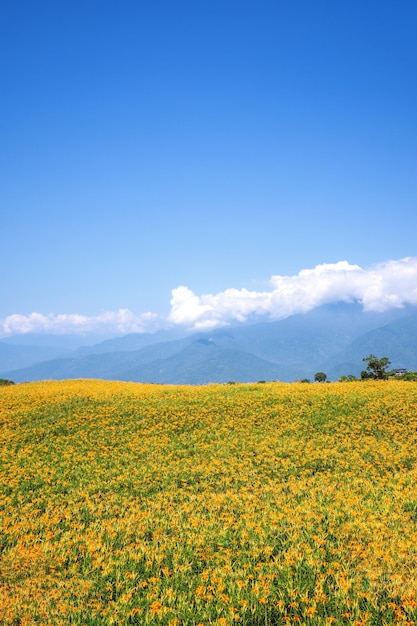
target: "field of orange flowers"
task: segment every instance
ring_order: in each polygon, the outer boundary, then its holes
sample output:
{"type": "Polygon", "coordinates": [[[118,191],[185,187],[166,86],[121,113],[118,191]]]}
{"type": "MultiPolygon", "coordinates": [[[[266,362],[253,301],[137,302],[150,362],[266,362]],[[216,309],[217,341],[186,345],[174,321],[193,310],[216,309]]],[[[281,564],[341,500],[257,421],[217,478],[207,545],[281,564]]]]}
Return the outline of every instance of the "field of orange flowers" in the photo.
{"type": "Polygon", "coordinates": [[[171,387],[83,380],[24,384],[0,388],[0,468],[1,474],[0,623],[6,625],[109,625],[113,624],[268,626],[280,624],[339,625],[417,625],[417,384],[398,381],[365,383],[217,385],[202,387],[171,387]]]}

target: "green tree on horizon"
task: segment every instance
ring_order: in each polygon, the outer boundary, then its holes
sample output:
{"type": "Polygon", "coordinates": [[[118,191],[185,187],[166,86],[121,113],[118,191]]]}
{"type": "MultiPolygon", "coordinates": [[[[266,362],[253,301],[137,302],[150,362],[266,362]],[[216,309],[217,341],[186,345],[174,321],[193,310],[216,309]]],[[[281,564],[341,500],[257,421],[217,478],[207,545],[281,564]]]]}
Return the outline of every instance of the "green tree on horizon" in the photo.
{"type": "Polygon", "coordinates": [[[361,371],[361,379],[387,380],[388,376],[387,369],[391,362],[387,357],[377,358],[373,353],[368,356],[363,358],[362,360],[367,363],[366,370],[361,371]]]}
{"type": "Polygon", "coordinates": [[[14,381],[6,379],[0,378],[0,385],[11,385],[15,384],[14,381]]]}

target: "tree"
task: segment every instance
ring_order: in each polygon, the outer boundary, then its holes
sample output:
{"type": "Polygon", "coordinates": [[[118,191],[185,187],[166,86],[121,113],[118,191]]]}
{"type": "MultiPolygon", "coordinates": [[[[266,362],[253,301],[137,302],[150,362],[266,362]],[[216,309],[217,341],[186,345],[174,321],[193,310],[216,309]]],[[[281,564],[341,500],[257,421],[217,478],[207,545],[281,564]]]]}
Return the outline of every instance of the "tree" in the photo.
{"type": "Polygon", "coordinates": [[[417,372],[415,371],[408,371],[400,377],[401,380],[410,381],[417,381],[417,372]]]}
{"type": "Polygon", "coordinates": [[[367,368],[361,372],[361,378],[366,379],[385,380],[388,376],[387,369],[391,362],[387,357],[378,358],[372,354],[367,357],[363,357],[363,361],[367,363],[367,368]]]}
{"type": "Polygon", "coordinates": [[[327,378],[327,377],[326,373],[322,372],[317,372],[314,377],[315,381],[318,382],[325,382],[327,378]]]}
{"type": "Polygon", "coordinates": [[[339,378],[339,382],[353,382],[358,380],[359,379],[355,376],[351,374],[347,375],[343,375],[339,378]]]}

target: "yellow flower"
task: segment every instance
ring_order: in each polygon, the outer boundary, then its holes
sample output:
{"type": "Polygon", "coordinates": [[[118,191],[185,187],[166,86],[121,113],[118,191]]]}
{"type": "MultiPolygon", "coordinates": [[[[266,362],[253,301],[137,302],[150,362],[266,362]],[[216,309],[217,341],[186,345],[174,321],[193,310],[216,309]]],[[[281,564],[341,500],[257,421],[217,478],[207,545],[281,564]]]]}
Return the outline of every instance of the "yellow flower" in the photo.
{"type": "Polygon", "coordinates": [[[153,614],[159,614],[162,612],[163,606],[160,601],[155,601],[151,604],[150,608],[150,612],[153,614]]]}
{"type": "Polygon", "coordinates": [[[307,617],[313,617],[318,612],[316,608],[313,606],[309,606],[305,613],[307,617]]]}

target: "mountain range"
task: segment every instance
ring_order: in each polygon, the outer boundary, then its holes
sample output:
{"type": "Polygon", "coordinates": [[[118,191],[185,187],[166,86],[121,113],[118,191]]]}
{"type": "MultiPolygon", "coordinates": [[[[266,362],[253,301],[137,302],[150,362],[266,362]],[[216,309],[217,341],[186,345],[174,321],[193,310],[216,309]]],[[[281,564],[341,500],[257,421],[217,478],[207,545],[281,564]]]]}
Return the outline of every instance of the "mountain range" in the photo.
{"type": "Polygon", "coordinates": [[[95,378],[169,384],[203,384],[218,382],[271,380],[292,381],[305,378],[313,379],[316,371],[324,371],[330,380],[336,380],[342,375],[352,374],[358,376],[364,367],[363,358],[371,353],[389,358],[393,367],[417,370],[417,307],[407,307],[379,313],[363,311],[359,304],[336,303],[322,306],[304,314],[298,314],[279,321],[268,321],[188,334],[167,330],[151,334],[132,334],[105,340],[88,346],[85,339],[74,349],[76,338],[65,337],[59,343],[59,336],[45,337],[42,346],[42,336],[17,336],[0,340],[0,377],[12,379],[16,382],[50,379],[95,378]]]}

